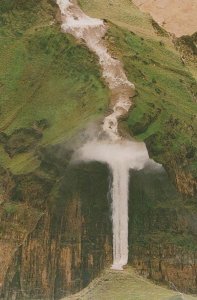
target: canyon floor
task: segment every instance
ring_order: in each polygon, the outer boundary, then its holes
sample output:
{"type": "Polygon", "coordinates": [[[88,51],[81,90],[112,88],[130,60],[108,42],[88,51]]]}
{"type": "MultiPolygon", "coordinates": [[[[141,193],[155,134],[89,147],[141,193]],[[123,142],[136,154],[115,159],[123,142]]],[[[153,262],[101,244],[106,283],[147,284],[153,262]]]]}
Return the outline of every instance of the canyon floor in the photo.
{"type": "Polygon", "coordinates": [[[62,300],[107,300],[189,300],[193,300],[197,299],[197,297],[182,294],[178,292],[170,290],[161,286],[157,286],[148,280],[136,275],[132,268],[128,268],[122,272],[117,271],[107,270],[98,278],[93,281],[90,285],[79,293],[75,295],[67,297],[62,300]]]}

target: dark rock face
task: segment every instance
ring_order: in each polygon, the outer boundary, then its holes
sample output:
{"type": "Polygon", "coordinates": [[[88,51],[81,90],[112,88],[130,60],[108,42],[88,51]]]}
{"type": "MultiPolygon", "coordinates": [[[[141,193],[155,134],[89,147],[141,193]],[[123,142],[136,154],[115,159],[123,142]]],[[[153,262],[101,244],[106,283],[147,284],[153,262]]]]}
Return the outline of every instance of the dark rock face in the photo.
{"type": "Polygon", "coordinates": [[[134,172],[131,174],[130,195],[130,217],[129,228],[130,262],[137,270],[142,275],[152,279],[158,282],[164,282],[170,287],[184,292],[197,293],[197,287],[197,208],[195,198],[185,199],[179,194],[170,182],[165,172],[157,173],[147,170],[139,172],[134,172]]]}
{"type": "Polygon", "coordinates": [[[86,286],[111,260],[112,251],[111,238],[110,204],[107,196],[108,194],[109,176],[107,167],[98,163],[91,163],[68,167],[60,181],[55,184],[49,194],[48,205],[44,214],[34,229],[28,236],[16,252],[12,262],[7,272],[4,285],[2,291],[2,299],[59,299],[64,296],[75,292],[86,286]]]}
{"type": "MultiPolygon", "coordinates": [[[[112,263],[111,201],[109,196],[110,176],[107,166],[96,162],[92,163],[68,164],[73,151],[57,146],[50,146],[37,152],[41,162],[39,168],[32,173],[15,176],[2,169],[2,175],[9,184],[4,184],[5,202],[9,199],[16,205],[20,204],[28,206],[31,216],[34,211],[36,218],[32,217],[32,224],[27,234],[9,254],[5,263],[6,271],[0,278],[2,283],[1,290],[1,299],[7,300],[38,299],[58,299],[76,292],[88,285],[92,279],[99,275],[99,272],[112,263]]],[[[195,198],[186,198],[179,194],[170,181],[165,171],[155,172],[147,169],[142,171],[131,171],[130,175],[129,198],[129,264],[133,265],[140,274],[156,281],[165,283],[172,288],[176,287],[179,291],[197,293],[197,259],[197,207],[195,198]]],[[[7,236],[2,236],[3,240],[7,241],[7,236]]],[[[10,212],[14,221],[14,212],[10,212]]]]}

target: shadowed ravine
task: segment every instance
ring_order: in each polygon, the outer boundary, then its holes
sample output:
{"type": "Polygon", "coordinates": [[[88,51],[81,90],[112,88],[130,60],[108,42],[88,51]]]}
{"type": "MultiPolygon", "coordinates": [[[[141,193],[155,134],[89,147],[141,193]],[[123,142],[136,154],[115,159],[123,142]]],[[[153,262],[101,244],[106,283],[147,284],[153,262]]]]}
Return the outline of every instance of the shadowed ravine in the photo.
{"type": "Polygon", "coordinates": [[[111,92],[111,104],[113,111],[109,116],[105,117],[101,131],[98,137],[87,143],[75,153],[74,161],[97,161],[107,163],[112,173],[113,181],[111,189],[112,203],[113,244],[113,262],[112,269],[122,270],[128,261],[128,193],[129,169],[134,169],[139,170],[144,168],[148,163],[154,167],[158,168],[158,164],[149,159],[148,153],[145,144],[126,140],[119,135],[118,128],[118,122],[120,118],[127,114],[132,104],[132,98],[135,93],[135,87],[133,83],[129,82],[123,69],[121,62],[111,57],[103,41],[107,28],[102,20],[88,17],[84,14],[75,1],[63,0],[57,0],[60,8],[62,17],[62,28],[65,33],[70,33],[75,37],[84,41],[89,49],[97,54],[103,72],[103,76],[111,92]]]}

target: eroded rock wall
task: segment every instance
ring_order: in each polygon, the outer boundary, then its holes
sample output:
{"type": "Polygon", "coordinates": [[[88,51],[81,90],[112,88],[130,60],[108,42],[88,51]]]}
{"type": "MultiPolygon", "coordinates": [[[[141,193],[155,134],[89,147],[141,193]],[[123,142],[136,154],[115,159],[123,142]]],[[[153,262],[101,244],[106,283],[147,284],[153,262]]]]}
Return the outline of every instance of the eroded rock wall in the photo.
{"type": "Polygon", "coordinates": [[[92,163],[68,167],[64,175],[59,181],[55,183],[49,195],[47,207],[43,215],[37,224],[35,230],[30,233],[14,254],[6,275],[2,289],[2,299],[59,299],[64,296],[75,292],[86,286],[111,260],[112,250],[111,239],[110,200],[108,197],[109,173],[107,167],[98,163],[92,163]]]}
{"type": "Polygon", "coordinates": [[[188,198],[178,193],[165,172],[154,173],[150,169],[145,171],[131,174],[130,211],[129,233],[130,245],[130,262],[140,274],[157,282],[166,284],[171,288],[185,292],[197,294],[197,210],[195,197],[188,198]]]}

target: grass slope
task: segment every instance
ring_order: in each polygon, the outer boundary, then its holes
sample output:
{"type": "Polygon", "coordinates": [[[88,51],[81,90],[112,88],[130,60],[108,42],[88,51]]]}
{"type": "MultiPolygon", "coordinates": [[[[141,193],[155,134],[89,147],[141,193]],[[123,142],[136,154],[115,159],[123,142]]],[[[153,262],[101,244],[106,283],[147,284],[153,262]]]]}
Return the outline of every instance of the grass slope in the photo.
{"type": "MultiPolygon", "coordinates": [[[[51,143],[56,143],[70,136],[77,128],[82,127],[85,123],[101,114],[106,107],[108,95],[108,92],[102,80],[96,57],[84,46],[78,43],[70,36],[60,32],[60,26],[55,20],[57,8],[52,1],[43,0],[39,1],[28,0],[28,1],[21,0],[19,1],[4,1],[1,5],[1,14],[0,21],[1,25],[0,34],[0,90],[1,94],[0,103],[1,124],[0,130],[8,134],[19,128],[30,127],[36,120],[46,119],[50,126],[45,130],[43,138],[40,144],[45,145],[51,143]]],[[[23,171],[17,168],[23,162],[32,160],[31,154],[21,154],[10,160],[6,153],[0,148],[1,162],[4,163],[14,171],[23,171]]]]}
{"type": "Polygon", "coordinates": [[[75,295],[63,299],[68,299],[72,300],[76,299],[91,300],[89,299],[102,300],[158,300],[179,300],[183,299],[188,300],[197,299],[197,297],[182,295],[180,293],[171,291],[165,288],[157,286],[152,283],[151,282],[136,275],[134,271],[130,267],[123,272],[111,271],[106,271],[102,274],[100,278],[96,279],[86,288],[79,293],[75,295]]]}

